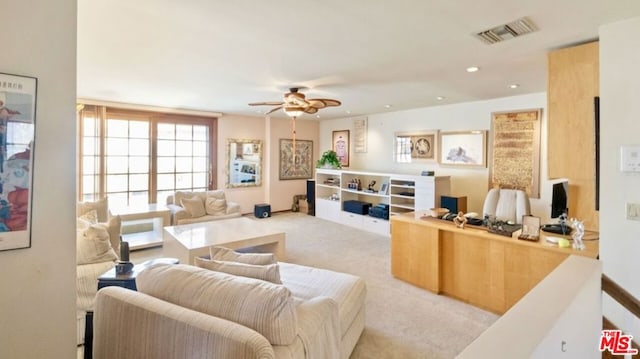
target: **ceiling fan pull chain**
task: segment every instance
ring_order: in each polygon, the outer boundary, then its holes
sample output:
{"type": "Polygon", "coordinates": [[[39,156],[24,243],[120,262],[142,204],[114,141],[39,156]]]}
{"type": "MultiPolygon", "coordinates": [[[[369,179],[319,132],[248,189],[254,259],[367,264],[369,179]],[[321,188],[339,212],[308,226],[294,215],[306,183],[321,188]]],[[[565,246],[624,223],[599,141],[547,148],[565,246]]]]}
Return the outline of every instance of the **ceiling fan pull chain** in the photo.
{"type": "Polygon", "coordinates": [[[294,162],[294,166],[295,165],[296,147],[296,130],[295,126],[296,122],[296,117],[292,117],[292,134],[293,138],[292,143],[292,158],[294,162]]]}

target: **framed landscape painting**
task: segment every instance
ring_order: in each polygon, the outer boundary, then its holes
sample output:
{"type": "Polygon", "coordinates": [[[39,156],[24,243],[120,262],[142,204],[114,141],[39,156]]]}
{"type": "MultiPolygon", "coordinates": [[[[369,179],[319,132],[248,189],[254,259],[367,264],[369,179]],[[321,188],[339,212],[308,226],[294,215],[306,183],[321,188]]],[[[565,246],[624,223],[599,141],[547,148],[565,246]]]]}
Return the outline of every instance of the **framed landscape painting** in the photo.
{"type": "Polygon", "coordinates": [[[314,167],[312,162],[313,148],[313,141],[309,140],[299,140],[285,139],[280,139],[279,160],[279,180],[309,179],[313,177],[313,169],[314,167]]]}
{"type": "Polygon", "coordinates": [[[7,250],[31,247],[30,229],[31,227],[34,135],[35,131],[36,92],[37,78],[0,73],[0,250],[7,250]]]}
{"type": "Polygon", "coordinates": [[[478,130],[476,131],[444,132],[440,132],[439,141],[440,148],[439,163],[446,166],[475,167],[486,167],[486,130],[478,130]]]}

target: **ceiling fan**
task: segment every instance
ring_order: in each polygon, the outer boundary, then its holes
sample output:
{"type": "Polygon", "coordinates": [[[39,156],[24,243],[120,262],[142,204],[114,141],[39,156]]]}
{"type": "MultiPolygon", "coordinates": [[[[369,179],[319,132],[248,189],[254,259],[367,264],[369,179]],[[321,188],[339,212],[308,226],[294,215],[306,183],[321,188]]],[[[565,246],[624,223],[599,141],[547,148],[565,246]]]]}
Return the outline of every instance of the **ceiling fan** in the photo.
{"type": "Polygon", "coordinates": [[[281,109],[290,117],[296,118],[305,113],[310,114],[314,114],[320,109],[327,107],[337,106],[342,105],[340,101],[332,99],[325,99],[321,98],[315,99],[306,99],[303,93],[299,92],[300,88],[293,87],[289,89],[289,92],[284,94],[283,101],[275,102],[261,102],[249,103],[250,106],[277,106],[264,114],[267,115],[281,109]]]}

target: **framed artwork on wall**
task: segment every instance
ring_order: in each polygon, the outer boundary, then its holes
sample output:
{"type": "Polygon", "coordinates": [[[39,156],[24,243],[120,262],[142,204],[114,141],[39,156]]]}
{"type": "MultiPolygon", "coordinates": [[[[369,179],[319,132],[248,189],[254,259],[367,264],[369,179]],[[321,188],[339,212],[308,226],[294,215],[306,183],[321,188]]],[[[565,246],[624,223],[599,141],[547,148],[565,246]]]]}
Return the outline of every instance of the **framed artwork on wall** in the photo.
{"type": "Polygon", "coordinates": [[[349,130],[341,130],[339,131],[333,131],[332,142],[333,146],[333,150],[336,152],[337,156],[340,161],[342,167],[349,167],[349,130]]]}
{"type": "Polygon", "coordinates": [[[312,160],[313,152],[313,141],[309,140],[302,140],[284,139],[280,139],[279,158],[279,180],[286,180],[309,179],[313,178],[313,164],[312,160]]]}
{"type": "Polygon", "coordinates": [[[491,141],[489,175],[489,188],[497,187],[524,190],[530,198],[539,198],[540,144],[540,127],[541,109],[526,110],[492,113],[491,132],[491,141]]]}
{"type": "Polygon", "coordinates": [[[432,161],[436,161],[438,134],[438,130],[427,130],[429,131],[409,132],[401,132],[395,133],[395,141],[394,145],[395,149],[395,156],[396,162],[405,163],[410,163],[419,160],[432,161]]]}
{"type": "Polygon", "coordinates": [[[37,78],[0,73],[0,250],[9,250],[31,247],[30,228],[31,230],[33,168],[33,159],[34,145],[37,78]]]}
{"type": "Polygon", "coordinates": [[[438,160],[440,165],[449,166],[472,167],[486,167],[486,130],[476,130],[474,131],[444,132],[440,132],[439,137],[440,152],[438,160]]]}
{"type": "Polygon", "coordinates": [[[354,153],[367,153],[367,117],[361,117],[353,119],[354,131],[354,153]]]}

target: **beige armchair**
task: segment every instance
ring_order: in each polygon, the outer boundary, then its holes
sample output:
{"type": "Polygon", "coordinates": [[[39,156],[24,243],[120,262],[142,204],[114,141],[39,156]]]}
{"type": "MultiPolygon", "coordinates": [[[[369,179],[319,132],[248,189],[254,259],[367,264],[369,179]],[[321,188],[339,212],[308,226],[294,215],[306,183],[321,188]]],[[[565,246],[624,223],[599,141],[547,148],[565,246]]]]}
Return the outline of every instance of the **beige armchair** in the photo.
{"type": "Polygon", "coordinates": [[[531,215],[529,196],[524,191],[511,189],[500,189],[494,188],[489,191],[485,199],[483,210],[483,216],[489,215],[491,216],[495,216],[497,220],[506,221],[511,221],[518,224],[521,224],[523,215],[531,215]]]}

